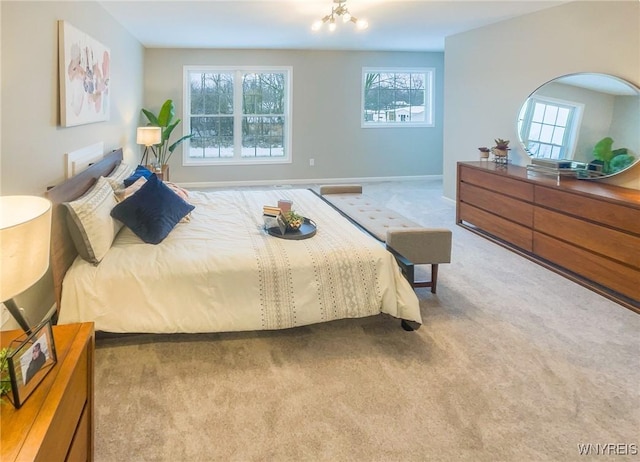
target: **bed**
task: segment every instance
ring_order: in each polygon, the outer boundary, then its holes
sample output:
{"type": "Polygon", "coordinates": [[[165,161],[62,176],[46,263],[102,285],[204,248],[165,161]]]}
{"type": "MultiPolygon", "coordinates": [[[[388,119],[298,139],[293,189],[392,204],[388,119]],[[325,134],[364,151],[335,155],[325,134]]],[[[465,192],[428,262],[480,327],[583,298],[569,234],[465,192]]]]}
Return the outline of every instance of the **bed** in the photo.
{"type": "Polygon", "coordinates": [[[358,318],[383,313],[418,324],[422,322],[417,298],[410,285],[402,275],[393,256],[379,242],[360,230],[310,190],[301,189],[243,190],[207,192],[191,191],[187,200],[195,207],[188,222],[177,224],[163,241],[156,245],[143,243],[126,225],[119,231],[105,255],[97,265],[79,257],[69,231],[64,203],[83,196],[101,176],[107,176],[123,158],[119,149],[74,177],[48,191],[48,197],[53,201],[52,236],[52,269],[58,309],[58,324],[93,321],[97,331],[120,333],[178,333],[245,331],[282,329],[346,318],[358,318]],[[286,240],[270,236],[263,228],[262,205],[275,205],[280,198],[292,200],[295,211],[313,219],[317,226],[317,235],[305,240],[286,240]]]}

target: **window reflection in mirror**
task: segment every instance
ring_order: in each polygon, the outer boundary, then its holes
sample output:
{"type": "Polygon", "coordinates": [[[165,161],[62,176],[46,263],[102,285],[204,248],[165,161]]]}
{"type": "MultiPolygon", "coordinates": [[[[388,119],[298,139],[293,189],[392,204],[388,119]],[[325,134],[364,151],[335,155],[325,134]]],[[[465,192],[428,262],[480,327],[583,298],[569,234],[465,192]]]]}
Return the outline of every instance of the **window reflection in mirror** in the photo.
{"type": "Polygon", "coordinates": [[[529,98],[522,108],[519,119],[519,132],[528,153],[532,156],[540,158],[559,159],[574,159],[578,129],[581,124],[582,112],[585,106],[576,102],[551,98],[541,95],[536,95],[529,98]]]}
{"type": "Polygon", "coordinates": [[[608,176],[623,170],[638,162],[640,150],[640,93],[637,87],[619,78],[603,74],[584,73],[562,76],[543,85],[531,94],[521,108],[518,119],[518,132],[522,146],[530,156],[538,159],[571,160],[574,166],[580,166],[591,171],[591,176],[608,176]],[[596,147],[604,138],[611,138],[613,142],[611,149],[604,154],[596,147]],[[611,156],[626,155],[624,162],[612,162],[611,156]]]}

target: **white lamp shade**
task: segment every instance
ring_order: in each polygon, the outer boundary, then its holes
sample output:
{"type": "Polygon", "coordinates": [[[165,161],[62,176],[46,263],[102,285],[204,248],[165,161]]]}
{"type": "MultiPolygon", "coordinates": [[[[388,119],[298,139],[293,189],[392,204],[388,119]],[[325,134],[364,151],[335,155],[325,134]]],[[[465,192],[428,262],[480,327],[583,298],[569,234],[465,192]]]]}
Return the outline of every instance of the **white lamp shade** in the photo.
{"type": "Polygon", "coordinates": [[[37,282],[47,271],[49,264],[50,236],[51,232],[51,202],[45,198],[33,196],[1,196],[0,201],[0,301],[6,301],[23,292],[37,282]]]}
{"type": "Polygon", "coordinates": [[[152,146],[161,142],[161,127],[137,127],[137,144],[148,146],[152,146]]]}

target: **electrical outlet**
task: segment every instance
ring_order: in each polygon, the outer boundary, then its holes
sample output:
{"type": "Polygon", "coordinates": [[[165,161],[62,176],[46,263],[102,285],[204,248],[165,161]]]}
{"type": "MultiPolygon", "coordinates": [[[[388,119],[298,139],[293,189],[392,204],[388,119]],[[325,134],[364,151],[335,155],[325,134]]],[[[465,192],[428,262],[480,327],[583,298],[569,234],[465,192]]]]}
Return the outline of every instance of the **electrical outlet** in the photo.
{"type": "Polygon", "coordinates": [[[309,161],[309,165],[313,167],[315,165],[315,161],[314,158],[310,158],[309,161]]]}

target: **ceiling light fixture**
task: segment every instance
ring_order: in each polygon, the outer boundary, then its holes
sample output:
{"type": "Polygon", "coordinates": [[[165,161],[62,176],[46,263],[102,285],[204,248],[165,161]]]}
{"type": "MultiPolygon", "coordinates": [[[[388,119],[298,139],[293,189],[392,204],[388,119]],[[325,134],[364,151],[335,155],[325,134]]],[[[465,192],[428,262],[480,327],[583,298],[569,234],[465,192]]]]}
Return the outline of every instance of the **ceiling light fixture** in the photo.
{"type": "Polygon", "coordinates": [[[351,22],[355,24],[358,30],[365,30],[368,26],[368,22],[363,19],[359,19],[351,15],[346,6],[346,0],[333,0],[334,5],[330,14],[326,15],[321,19],[314,22],[312,26],[312,31],[317,31],[322,28],[323,24],[328,23],[328,28],[332,33],[336,28],[336,16],[340,17],[344,23],[351,22]]]}

